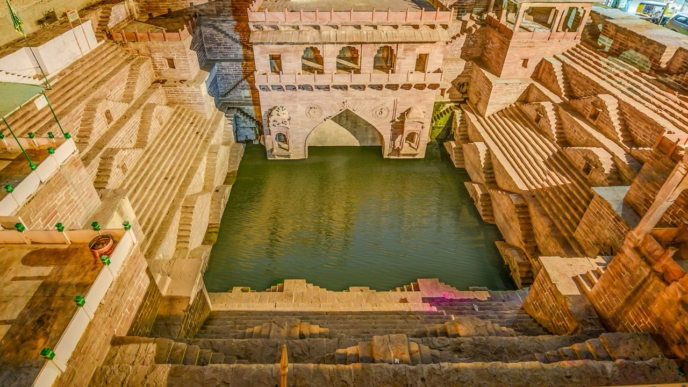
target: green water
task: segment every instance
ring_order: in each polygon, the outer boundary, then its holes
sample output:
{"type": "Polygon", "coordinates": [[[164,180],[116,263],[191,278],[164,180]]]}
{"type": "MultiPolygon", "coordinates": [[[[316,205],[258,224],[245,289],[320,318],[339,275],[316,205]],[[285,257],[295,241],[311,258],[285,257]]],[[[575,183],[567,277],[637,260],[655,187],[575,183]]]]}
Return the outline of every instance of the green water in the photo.
{"type": "Polygon", "coordinates": [[[205,279],[208,290],[214,292],[226,291],[235,286],[248,286],[261,291],[283,279],[302,278],[313,284],[332,290],[342,290],[352,286],[367,286],[379,290],[388,290],[411,282],[419,278],[437,278],[462,290],[470,286],[485,286],[494,290],[514,289],[513,283],[493,242],[502,238],[496,226],[483,222],[464,186],[469,179],[465,172],[456,170],[444,150],[432,142],[424,160],[392,160],[382,158],[380,147],[311,147],[307,160],[267,161],[263,146],[247,146],[224,214],[217,242],[213,248],[205,279]]]}

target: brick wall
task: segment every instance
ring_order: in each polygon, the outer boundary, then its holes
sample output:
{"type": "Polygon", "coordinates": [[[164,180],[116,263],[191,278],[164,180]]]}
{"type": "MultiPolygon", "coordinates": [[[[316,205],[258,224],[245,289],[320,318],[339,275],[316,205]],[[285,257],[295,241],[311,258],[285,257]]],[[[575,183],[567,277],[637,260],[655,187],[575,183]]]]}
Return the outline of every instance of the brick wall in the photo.
{"type": "Polygon", "coordinates": [[[26,224],[29,229],[53,229],[56,223],[61,222],[67,229],[74,228],[79,228],[88,223],[90,217],[100,204],[100,199],[78,155],[74,153],[40,189],[30,201],[20,208],[17,214],[26,224]]]}
{"type": "Polygon", "coordinates": [[[647,332],[661,335],[673,351],[675,355],[684,358],[688,355],[688,344],[685,339],[688,335],[688,306],[685,301],[688,284],[688,275],[670,284],[665,283],[659,274],[650,267],[643,256],[642,249],[634,248],[630,243],[623,245],[621,251],[615,256],[589,294],[589,298],[600,317],[609,329],[625,332],[647,332]]]}
{"type": "MultiPolygon", "coordinates": [[[[656,152],[655,156],[644,165],[631,185],[629,190],[624,199],[640,216],[644,215],[652,204],[659,190],[669,176],[676,163],[667,157],[662,157],[656,152]]],[[[688,208],[688,191],[685,191],[680,194],[675,203],[670,206],[664,214],[657,227],[679,227],[688,217],[685,210],[688,208]]]]}
{"type": "MultiPolygon", "coordinates": [[[[607,44],[607,51],[612,55],[617,56],[621,59],[635,66],[644,71],[648,71],[651,69],[659,69],[669,62],[673,53],[667,50],[667,47],[661,43],[639,34],[638,33],[617,25],[611,20],[603,18],[596,19],[603,24],[600,38],[607,44]]],[[[682,65],[675,64],[676,69],[682,65]]],[[[596,14],[593,10],[592,15],[596,14]]]]}
{"type": "Polygon", "coordinates": [[[184,315],[180,328],[179,337],[186,337],[191,338],[196,333],[210,313],[211,308],[207,292],[204,286],[198,291],[192,303],[184,315]]]}
{"type": "Polygon", "coordinates": [[[198,59],[198,55],[191,47],[194,40],[193,35],[190,35],[182,41],[152,42],[128,42],[127,45],[140,54],[151,57],[153,69],[157,78],[188,80],[194,79],[198,73],[200,68],[198,59]]]}
{"type": "Polygon", "coordinates": [[[571,66],[564,63],[563,68],[569,80],[569,84],[573,92],[575,98],[579,98],[598,95],[607,93],[607,91],[589,78],[571,66]]]}
{"type": "Polygon", "coordinates": [[[98,308],[93,319],[88,326],[84,334],[77,345],[65,371],[56,383],[57,385],[86,386],[95,370],[104,360],[110,347],[112,337],[126,335],[135,319],[136,313],[143,301],[150,283],[146,268],[146,262],[140,250],[135,246],[120,268],[119,275],[110,287],[98,308]]]}
{"type": "Polygon", "coordinates": [[[163,88],[166,98],[170,104],[175,104],[182,105],[204,117],[209,117],[210,115],[215,109],[205,87],[205,83],[197,84],[187,84],[179,83],[177,84],[166,84],[163,88]]]}
{"type": "Polygon", "coordinates": [[[150,333],[157,314],[160,303],[162,299],[162,295],[150,272],[146,270],[150,282],[143,297],[143,301],[140,305],[127,333],[128,336],[146,336],[150,333]]]}
{"type": "Polygon", "coordinates": [[[627,102],[619,101],[619,110],[627,125],[635,143],[641,147],[653,147],[656,141],[666,130],[654,120],[641,112],[627,102]]]}
{"type": "Polygon", "coordinates": [[[630,231],[630,228],[622,218],[614,211],[609,203],[596,193],[595,194],[575,232],[574,237],[585,251],[588,256],[605,255],[612,255],[620,249],[626,234],[630,231]]]}
{"type": "Polygon", "coordinates": [[[540,270],[522,306],[524,310],[550,332],[554,334],[561,335],[574,334],[579,332],[581,328],[570,308],[568,301],[559,291],[553,282],[547,270],[540,270]]]}
{"type": "Polygon", "coordinates": [[[552,63],[546,60],[541,60],[538,66],[534,73],[534,78],[538,80],[549,90],[560,96],[564,93],[563,92],[560,86],[555,72],[552,63]]]}

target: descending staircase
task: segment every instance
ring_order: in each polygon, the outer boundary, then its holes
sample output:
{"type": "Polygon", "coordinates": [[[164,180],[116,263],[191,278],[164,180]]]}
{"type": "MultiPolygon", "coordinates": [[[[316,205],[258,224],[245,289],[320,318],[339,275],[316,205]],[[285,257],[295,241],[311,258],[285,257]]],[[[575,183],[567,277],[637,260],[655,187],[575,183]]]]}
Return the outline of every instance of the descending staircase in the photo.
{"type": "MultiPolygon", "coordinates": [[[[52,90],[46,90],[47,95],[56,111],[57,116],[63,120],[81,106],[84,106],[94,91],[98,90],[103,83],[115,77],[119,72],[124,71],[136,59],[112,43],[105,43],[98,47],[63,70],[57,75],[52,90]],[[106,68],[102,65],[107,62],[106,68]]],[[[34,105],[30,104],[25,106],[16,113],[9,117],[8,121],[18,136],[23,135],[30,131],[43,135],[54,126],[54,119],[49,109],[44,108],[37,112],[34,105]]]]}
{"type": "Polygon", "coordinates": [[[104,4],[100,9],[98,21],[95,33],[97,41],[107,40],[107,34],[109,30],[108,26],[110,19],[112,11],[112,4],[104,4]]]}
{"type": "Polygon", "coordinates": [[[632,104],[639,104],[651,110],[654,114],[664,119],[672,126],[679,128],[685,128],[688,124],[688,110],[678,98],[648,81],[636,73],[637,69],[619,61],[603,58],[584,46],[579,45],[559,56],[555,57],[571,66],[600,85],[606,86],[612,93],[622,95],[630,99],[632,104]]]}
{"type": "Polygon", "coordinates": [[[203,145],[210,134],[211,127],[206,119],[202,118],[185,107],[177,106],[172,114],[172,118],[152,141],[146,152],[126,177],[122,188],[129,189],[129,199],[138,217],[139,222],[146,235],[153,235],[161,224],[179,190],[185,190],[181,183],[187,176],[192,167],[198,153],[203,151],[203,145]],[[184,128],[184,132],[179,132],[178,128],[184,128]],[[175,155],[171,157],[173,150],[175,155]]]}
{"type": "Polygon", "coordinates": [[[485,140],[491,150],[499,152],[504,158],[501,162],[510,164],[515,172],[515,176],[521,180],[534,196],[576,253],[583,254],[582,249],[573,236],[593,195],[584,177],[560,150],[533,127],[530,121],[515,104],[486,118],[481,117],[468,105],[464,105],[464,110],[470,113],[474,119],[483,129],[485,140]]]}

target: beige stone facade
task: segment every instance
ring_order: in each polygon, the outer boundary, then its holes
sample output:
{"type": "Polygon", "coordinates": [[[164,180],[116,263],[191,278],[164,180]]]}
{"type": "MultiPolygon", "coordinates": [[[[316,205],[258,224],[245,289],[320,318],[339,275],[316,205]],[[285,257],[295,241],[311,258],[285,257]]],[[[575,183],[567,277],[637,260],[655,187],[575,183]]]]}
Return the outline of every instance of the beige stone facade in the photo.
{"type": "MultiPolygon", "coordinates": [[[[4,117],[19,139],[2,139],[0,212],[0,385],[222,385],[239,386],[278,385],[282,345],[287,346],[289,385],[491,385],[608,385],[685,383],[688,328],[687,166],[688,126],[688,39],[612,10],[577,1],[419,1],[348,2],[255,0],[200,2],[152,0],[101,4],[81,11],[93,27],[87,34],[100,42],[48,75],[53,86],[46,91],[60,124],[38,96],[4,117]],[[376,291],[364,284],[335,292],[292,278],[264,290],[239,286],[222,293],[208,293],[202,280],[240,164],[246,140],[262,144],[270,160],[305,159],[311,146],[379,146],[384,158],[424,159],[434,123],[449,114],[451,130],[443,145],[455,166],[467,172],[466,189],[484,222],[496,224],[504,239],[496,244],[519,290],[457,289],[433,279],[421,279],[388,291],[376,291]],[[92,256],[87,243],[101,234],[112,235],[113,249],[104,263],[92,256]],[[38,166],[32,170],[16,143],[20,143],[38,166]]],[[[29,37],[38,49],[67,41],[70,30],[62,20],[29,37]]],[[[2,67],[19,50],[15,42],[0,49],[1,78],[37,85],[36,73],[19,74],[2,67]]],[[[39,12],[45,6],[17,3],[19,11],[39,12]]],[[[68,1],[70,8],[91,5],[68,1]]]]}

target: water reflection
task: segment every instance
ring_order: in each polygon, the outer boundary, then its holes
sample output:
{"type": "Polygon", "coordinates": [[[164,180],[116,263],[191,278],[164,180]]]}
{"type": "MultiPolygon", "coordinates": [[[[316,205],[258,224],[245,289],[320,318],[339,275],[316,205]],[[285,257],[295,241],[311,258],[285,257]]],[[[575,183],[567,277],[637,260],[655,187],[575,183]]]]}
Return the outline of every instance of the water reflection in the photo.
{"type": "Polygon", "coordinates": [[[502,238],[496,227],[481,220],[463,185],[469,177],[456,171],[437,145],[432,144],[424,160],[383,160],[380,147],[363,147],[309,148],[309,159],[294,161],[267,161],[262,147],[252,145],[247,148],[223,218],[217,243],[213,249],[205,280],[208,291],[225,291],[234,286],[249,286],[260,291],[283,278],[304,278],[317,285],[336,291],[358,285],[385,290],[408,283],[418,278],[437,278],[456,287],[485,286],[496,290],[514,287],[493,242],[502,238]]]}

